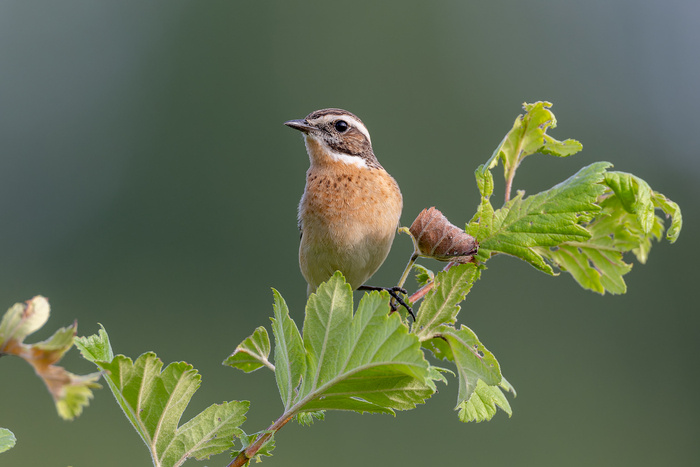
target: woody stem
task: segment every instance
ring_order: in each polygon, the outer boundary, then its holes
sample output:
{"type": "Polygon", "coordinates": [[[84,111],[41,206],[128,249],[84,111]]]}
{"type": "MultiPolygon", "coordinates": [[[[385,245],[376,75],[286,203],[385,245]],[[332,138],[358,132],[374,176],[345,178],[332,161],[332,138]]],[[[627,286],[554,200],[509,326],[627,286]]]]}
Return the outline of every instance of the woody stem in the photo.
{"type": "Polygon", "coordinates": [[[246,449],[242,450],[239,454],[227,467],[239,467],[243,466],[253,458],[264,444],[280,429],[294,417],[294,415],[290,415],[286,413],[279,418],[264,432],[259,435],[255,442],[246,449]]]}

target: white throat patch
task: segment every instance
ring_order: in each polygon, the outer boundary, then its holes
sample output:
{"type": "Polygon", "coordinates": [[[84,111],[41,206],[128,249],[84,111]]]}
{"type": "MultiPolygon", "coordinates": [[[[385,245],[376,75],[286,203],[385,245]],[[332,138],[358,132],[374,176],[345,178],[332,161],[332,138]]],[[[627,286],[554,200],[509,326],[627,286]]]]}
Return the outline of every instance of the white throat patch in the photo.
{"type": "Polygon", "coordinates": [[[328,157],[333,161],[356,166],[360,168],[370,168],[366,161],[363,157],[350,155],[331,150],[325,143],[311,134],[306,133],[303,135],[308,154],[312,165],[316,163],[323,163],[324,158],[328,157]]]}
{"type": "Polygon", "coordinates": [[[357,156],[353,156],[333,151],[329,151],[330,157],[335,161],[341,162],[347,164],[355,165],[360,168],[369,168],[364,158],[357,156]]]}

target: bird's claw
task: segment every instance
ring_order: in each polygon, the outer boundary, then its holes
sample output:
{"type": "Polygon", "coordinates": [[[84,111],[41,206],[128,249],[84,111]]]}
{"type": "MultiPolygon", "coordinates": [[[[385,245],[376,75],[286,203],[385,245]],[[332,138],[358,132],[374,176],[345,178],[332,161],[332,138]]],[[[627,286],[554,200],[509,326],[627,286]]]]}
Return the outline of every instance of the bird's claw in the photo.
{"type": "Polygon", "coordinates": [[[407,295],[406,289],[397,286],[391,287],[384,287],[370,286],[364,285],[360,287],[357,290],[380,291],[384,291],[388,292],[393,299],[390,303],[391,310],[394,312],[398,310],[397,304],[405,308],[415,322],[416,318],[414,313],[411,307],[401,298],[399,294],[407,295]]]}

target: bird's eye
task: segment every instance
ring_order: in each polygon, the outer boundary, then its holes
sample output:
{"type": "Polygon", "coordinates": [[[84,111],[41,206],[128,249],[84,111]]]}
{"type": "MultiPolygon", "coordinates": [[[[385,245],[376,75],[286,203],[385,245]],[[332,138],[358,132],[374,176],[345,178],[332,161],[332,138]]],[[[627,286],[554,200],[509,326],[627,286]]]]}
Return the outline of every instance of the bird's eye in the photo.
{"type": "Polygon", "coordinates": [[[348,123],[343,120],[337,120],[339,121],[335,122],[335,129],[339,132],[344,132],[349,128],[348,123]]]}

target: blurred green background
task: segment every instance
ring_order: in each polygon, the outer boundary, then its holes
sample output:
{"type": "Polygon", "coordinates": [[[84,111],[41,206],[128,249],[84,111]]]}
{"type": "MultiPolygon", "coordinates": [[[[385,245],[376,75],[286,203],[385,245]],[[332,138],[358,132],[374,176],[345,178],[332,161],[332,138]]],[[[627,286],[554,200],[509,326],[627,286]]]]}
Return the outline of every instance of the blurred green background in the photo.
{"type": "MultiPolygon", "coordinates": [[[[648,1],[419,2],[173,1],[164,2],[4,1],[0,3],[0,300],[2,309],[41,293],[51,299],[52,317],[47,327],[28,340],[35,341],[77,318],[81,335],[93,334],[102,322],[116,351],[133,357],[152,349],[166,362],[187,360],[202,372],[203,383],[184,419],[213,403],[237,398],[253,401],[245,431],[263,430],[282,410],[272,374],[262,371],[247,376],[219,364],[256,326],[269,324],[272,285],[286,297],[295,319],[302,320],[306,288],[297,266],[296,208],[308,162],[299,134],[281,124],[322,107],[343,107],[359,115],[371,130],[376,155],[401,186],[405,202],[402,224],[408,225],[422,208],[436,205],[458,226],[470,219],[479,200],[472,171],[489,157],[527,101],[550,100],[560,125],[551,135],[581,140],[585,151],[570,159],[529,158],[516,177],[516,188],[535,194],[597,160],[608,160],[619,170],[635,173],[682,206],[686,222],[678,243],[655,245],[647,265],[636,265],[627,277],[628,295],[603,297],[580,289],[568,275],[551,278],[508,256],[493,260],[463,306],[460,317],[498,358],[505,374],[518,390],[512,419],[501,412],[489,423],[461,425],[453,411],[458,387],[454,379],[425,405],[394,417],[334,413],[310,428],[289,425],[278,435],[276,454],[264,466],[485,465],[489,466],[696,465],[700,450],[698,383],[699,324],[696,301],[699,157],[700,5],[696,0],[648,1]]],[[[101,390],[81,418],[69,423],[58,419],[49,395],[27,364],[15,358],[0,359],[0,425],[16,433],[17,447],[0,456],[0,466],[148,466],[151,458],[106,389],[101,390]]],[[[409,238],[401,235],[373,283],[395,282],[412,250],[409,238]]],[[[94,369],[71,351],[63,361],[71,371],[86,373],[94,369]]],[[[199,465],[224,466],[224,454],[199,465]]]]}

